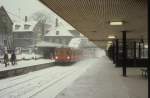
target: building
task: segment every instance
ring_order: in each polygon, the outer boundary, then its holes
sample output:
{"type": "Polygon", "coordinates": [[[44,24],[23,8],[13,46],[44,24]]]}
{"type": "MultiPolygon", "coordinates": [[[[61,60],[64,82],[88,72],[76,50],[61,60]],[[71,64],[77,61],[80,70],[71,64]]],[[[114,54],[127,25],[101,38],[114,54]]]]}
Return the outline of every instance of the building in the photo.
{"type": "Polygon", "coordinates": [[[59,23],[58,24],[58,19],[56,19],[56,25],[45,35],[44,40],[48,42],[57,43],[59,44],[68,45],[71,39],[75,37],[72,33],[63,26],[63,24],[59,23]]]}
{"type": "Polygon", "coordinates": [[[73,36],[68,30],[64,30],[66,29],[59,27],[61,28],[56,28],[55,30],[55,28],[48,32],[48,34],[46,34],[44,39],[46,40],[44,41],[50,42],[62,44],[67,45],[73,37],[73,36]]]}
{"type": "MultiPolygon", "coordinates": [[[[25,21],[23,22],[15,22],[13,28],[14,39],[14,43],[15,47],[29,48],[33,48],[37,42],[38,42],[42,40],[43,33],[43,29],[41,28],[41,24],[39,22],[35,21],[27,21],[27,17],[25,17],[25,21]]],[[[44,29],[44,33],[47,32],[49,31],[47,31],[50,26],[51,25],[49,25],[44,26],[48,29],[44,29]]]]}
{"type": "Polygon", "coordinates": [[[81,33],[79,31],[75,30],[69,30],[69,31],[73,36],[77,37],[81,37],[81,33]]]}
{"type": "Polygon", "coordinates": [[[4,47],[8,49],[8,48],[12,48],[13,46],[13,38],[12,33],[13,23],[7,12],[3,6],[1,6],[0,9],[0,48],[3,49],[4,49],[4,47]]]}

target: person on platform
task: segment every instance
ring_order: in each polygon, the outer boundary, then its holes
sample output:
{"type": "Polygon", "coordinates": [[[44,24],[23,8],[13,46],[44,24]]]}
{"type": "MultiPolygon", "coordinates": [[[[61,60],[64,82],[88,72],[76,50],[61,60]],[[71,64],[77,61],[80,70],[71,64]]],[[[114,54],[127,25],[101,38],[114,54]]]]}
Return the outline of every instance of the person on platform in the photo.
{"type": "Polygon", "coordinates": [[[16,64],[16,55],[14,51],[13,51],[11,55],[11,64],[14,65],[16,64]]]}
{"type": "Polygon", "coordinates": [[[9,61],[8,54],[9,53],[5,52],[4,57],[4,62],[6,68],[7,66],[9,61]]]}

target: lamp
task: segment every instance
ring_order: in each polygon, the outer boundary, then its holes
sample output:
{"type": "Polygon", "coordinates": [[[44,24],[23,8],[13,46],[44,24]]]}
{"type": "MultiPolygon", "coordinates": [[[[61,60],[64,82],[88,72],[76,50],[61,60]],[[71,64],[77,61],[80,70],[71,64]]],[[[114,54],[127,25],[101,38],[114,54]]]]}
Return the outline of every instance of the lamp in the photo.
{"type": "Polygon", "coordinates": [[[119,26],[123,25],[123,22],[121,21],[110,21],[109,25],[114,26],[119,26]]]}

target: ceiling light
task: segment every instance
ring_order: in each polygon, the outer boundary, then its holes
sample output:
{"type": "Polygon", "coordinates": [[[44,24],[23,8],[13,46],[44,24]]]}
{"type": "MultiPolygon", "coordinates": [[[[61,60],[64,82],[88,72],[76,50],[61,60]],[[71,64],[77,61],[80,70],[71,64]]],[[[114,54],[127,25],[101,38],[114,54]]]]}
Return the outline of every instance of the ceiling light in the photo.
{"type": "Polygon", "coordinates": [[[112,26],[119,26],[123,25],[123,22],[121,21],[111,21],[110,24],[112,26]]]}
{"type": "Polygon", "coordinates": [[[115,39],[116,37],[111,35],[107,37],[110,39],[115,39]]]}

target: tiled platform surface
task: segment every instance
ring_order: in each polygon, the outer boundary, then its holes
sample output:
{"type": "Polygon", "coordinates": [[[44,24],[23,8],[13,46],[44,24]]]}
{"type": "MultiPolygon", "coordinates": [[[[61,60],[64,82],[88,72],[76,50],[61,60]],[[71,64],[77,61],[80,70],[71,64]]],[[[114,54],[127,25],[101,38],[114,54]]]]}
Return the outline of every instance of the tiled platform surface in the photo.
{"type": "Polygon", "coordinates": [[[143,78],[138,68],[128,68],[127,70],[128,76],[126,77],[122,77],[122,72],[121,74],[122,69],[120,68],[115,68],[111,61],[106,57],[104,56],[100,58],[99,57],[99,62],[86,71],[84,75],[83,75],[79,78],[71,85],[65,89],[55,97],[58,98],[148,98],[147,95],[148,89],[147,91],[148,83],[147,79],[143,78]]]}

